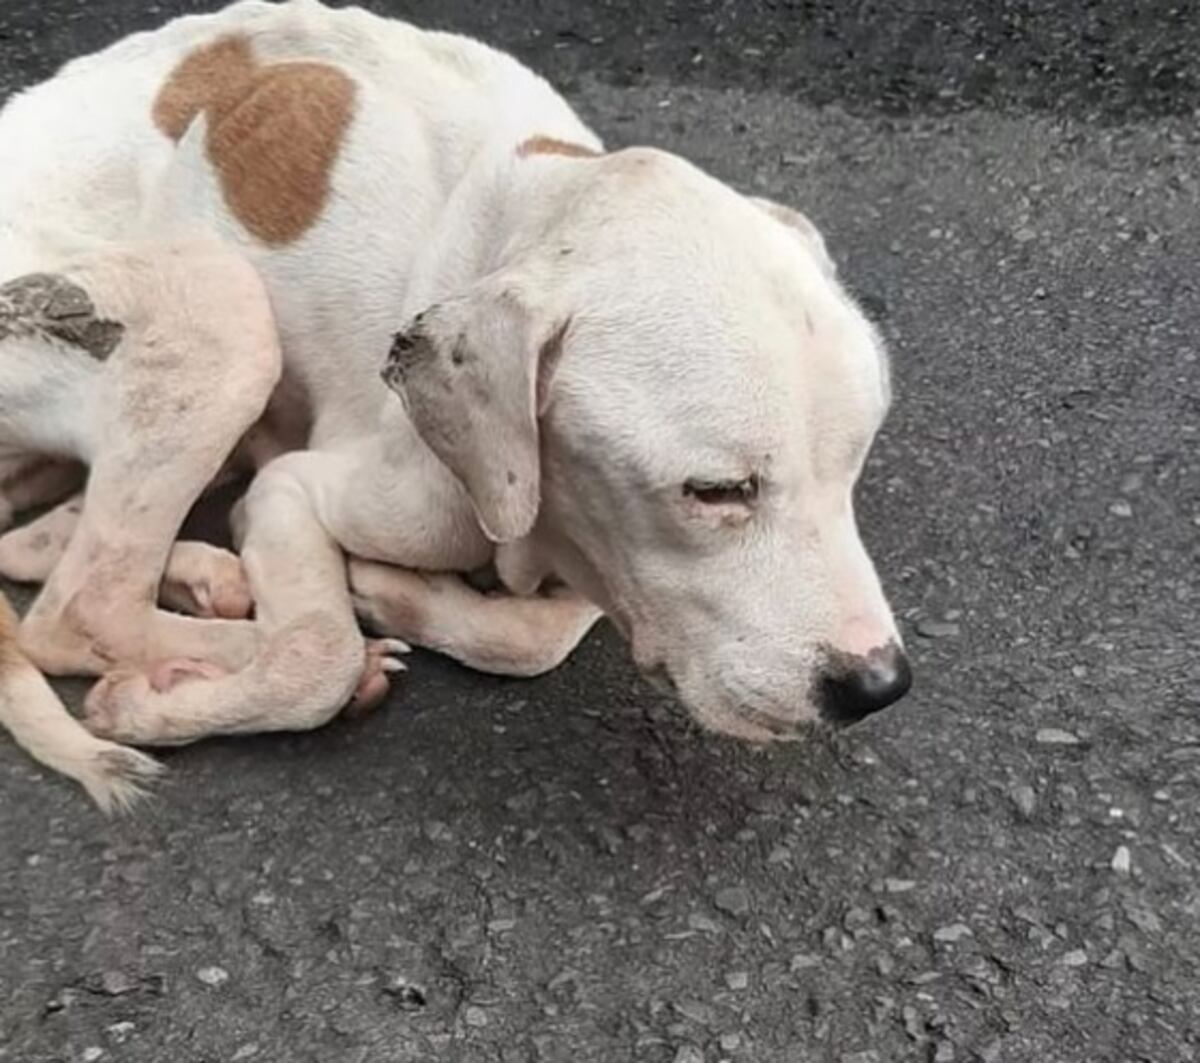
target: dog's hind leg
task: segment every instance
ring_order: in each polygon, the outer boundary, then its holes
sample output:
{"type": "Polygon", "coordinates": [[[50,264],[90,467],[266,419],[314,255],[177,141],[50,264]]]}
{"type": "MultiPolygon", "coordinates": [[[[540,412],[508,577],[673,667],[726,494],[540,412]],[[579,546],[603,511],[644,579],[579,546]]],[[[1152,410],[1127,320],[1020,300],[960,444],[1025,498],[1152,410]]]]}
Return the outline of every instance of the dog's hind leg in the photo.
{"type": "Polygon", "coordinates": [[[27,523],[0,535],[0,577],[23,583],[41,583],[48,579],[55,566],[65,553],[80,519],[84,497],[80,494],[62,503],[27,523]]]}
{"type": "MultiPolygon", "coordinates": [[[[243,567],[237,556],[229,551],[201,541],[180,541],[172,546],[159,592],[159,604],[191,616],[233,619],[246,618],[250,613],[253,605],[243,567]]],[[[81,495],[69,499],[26,524],[0,535],[0,576],[19,582],[40,583],[46,581],[65,552],[82,516],[83,500],[81,495]]]]}
{"type": "Polygon", "coordinates": [[[194,619],[155,608],[170,550],[187,511],[264,408],[281,370],[278,343],[266,295],[255,271],[242,257],[209,240],[106,251],[51,274],[32,274],[0,286],[0,396],[19,395],[0,412],[0,440],[41,452],[76,454],[90,466],[82,516],[62,556],[21,626],[21,646],[42,669],[56,673],[95,674],[117,665],[179,657],[208,659],[225,668],[238,668],[254,657],[255,626],[247,621],[194,619]]]}

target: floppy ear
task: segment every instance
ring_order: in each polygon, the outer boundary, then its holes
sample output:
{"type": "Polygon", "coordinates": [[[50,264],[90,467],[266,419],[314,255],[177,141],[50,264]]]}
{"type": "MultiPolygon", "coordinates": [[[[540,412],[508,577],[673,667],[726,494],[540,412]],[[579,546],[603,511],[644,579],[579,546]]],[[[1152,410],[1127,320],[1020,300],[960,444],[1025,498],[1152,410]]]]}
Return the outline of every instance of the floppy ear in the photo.
{"type": "Polygon", "coordinates": [[[382,375],[387,385],[399,394],[420,436],[467,489],[483,532],[495,543],[510,542],[529,534],[540,505],[539,417],[548,403],[549,386],[569,321],[554,318],[515,282],[489,277],[464,296],[439,303],[416,317],[410,326],[396,335],[382,375]]]}
{"type": "Polygon", "coordinates": [[[791,230],[807,249],[814,254],[826,275],[832,278],[836,275],[836,266],[829,254],[824,239],[818,229],[807,216],[798,211],[762,197],[749,197],[754,204],[791,230]]]}

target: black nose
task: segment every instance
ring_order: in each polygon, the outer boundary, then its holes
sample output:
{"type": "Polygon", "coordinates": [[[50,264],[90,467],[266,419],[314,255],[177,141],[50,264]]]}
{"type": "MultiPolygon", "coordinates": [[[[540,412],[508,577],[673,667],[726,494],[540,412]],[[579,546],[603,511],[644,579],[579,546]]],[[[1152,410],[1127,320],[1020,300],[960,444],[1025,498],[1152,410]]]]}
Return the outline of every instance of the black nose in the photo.
{"type": "Polygon", "coordinates": [[[912,683],[912,672],[906,655],[896,643],[891,642],[869,652],[866,657],[839,655],[833,659],[820,680],[820,711],[827,721],[842,725],[855,723],[897,701],[907,693],[912,683]]]}

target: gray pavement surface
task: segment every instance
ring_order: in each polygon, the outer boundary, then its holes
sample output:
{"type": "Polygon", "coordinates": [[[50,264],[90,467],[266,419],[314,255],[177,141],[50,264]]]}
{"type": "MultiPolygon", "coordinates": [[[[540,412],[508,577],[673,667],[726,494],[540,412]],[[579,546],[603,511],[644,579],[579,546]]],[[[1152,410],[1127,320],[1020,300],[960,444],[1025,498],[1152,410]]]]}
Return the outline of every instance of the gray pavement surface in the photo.
{"type": "MultiPolygon", "coordinates": [[[[310,735],[205,744],[170,756],[171,780],[160,799],[133,820],[107,824],[76,793],[0,744],[0,1061],[455,1063],[895,1063],[1180,1063],[1200,1057],[1200,492],[1199,16],[1191,3],[607,3],[432,1],[394,7],[510,46],[554,78],[611,143],[654,142],[682,152],[739,186],[803,206],[824,229],[846,275],[892,343],[898,400],[859,491],[863,523],[914,652],[918,686],[903,704],[844,736],[760,754],[699,733],[636,678],[616,637],[603,629],[559,673],[532,683],[496,681],[422,654],[384,712],[310,735]]],[[[45,76],[60,59],[197,4],[51,0],[0,7],[0,92],[45,76]]]]}

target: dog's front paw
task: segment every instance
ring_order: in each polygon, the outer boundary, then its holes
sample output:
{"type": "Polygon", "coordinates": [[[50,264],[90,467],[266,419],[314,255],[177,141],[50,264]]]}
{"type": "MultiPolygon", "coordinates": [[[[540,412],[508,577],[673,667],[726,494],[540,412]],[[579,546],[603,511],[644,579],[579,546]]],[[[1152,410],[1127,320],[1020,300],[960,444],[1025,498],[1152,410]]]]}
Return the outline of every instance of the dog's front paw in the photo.
{"type": "Polygon", "coordinates": [[[363,672],[351,701],[344,710],[344,715],[355,717],[364,715],[380,705],[389,692],[391,676],[407,670],[407,666],[399,657],[410,652],[410,647],[398,638],[367,639],[363,672]]]}

